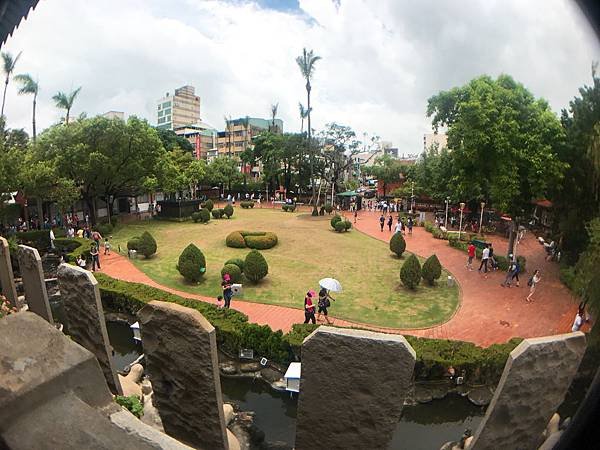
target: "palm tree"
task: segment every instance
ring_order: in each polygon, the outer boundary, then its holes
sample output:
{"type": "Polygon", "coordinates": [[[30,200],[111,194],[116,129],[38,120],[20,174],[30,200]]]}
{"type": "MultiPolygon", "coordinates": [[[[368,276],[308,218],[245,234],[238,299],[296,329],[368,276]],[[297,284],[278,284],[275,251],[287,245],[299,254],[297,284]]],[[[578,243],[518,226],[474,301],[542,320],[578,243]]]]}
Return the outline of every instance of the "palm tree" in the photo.
{"type": "Polygon", "coordinates": [[[20,51],[14,59],[11,54],[7,52],[2,52],[1,55],[3,62],[3,69],[6,76],[5,81],[5,85],[3,95],[0,117],[4,117],[5,100],[7,89],[11,75],[15,68],[16,64],[22,53],[20,51]]]}
{"type": "Polygon", "coordinates": [[[307,118],[308,114],[308,109],[305,109],[303,105],[299,101],[299,111],[301,119],[301,134],[303,134],[304,120],[307,118]]]}
{"type": "Polygon", "coordinates": [[[65,122],[68,126],[69,120],[70,111],[73,105],[75,99],[81,90],[81,86],[70,93],[59,92],[51,98],[55,101],[56,106],[61,109],[65,109],[66,111],[65,122]]]}
{"type": "Polygon", "coordinates": [[[14,77],[14,80],[20,84],[21,86],[18,92],[19,95],[33,94],[33,101],[32,122],[33,140],[35,143],[36,137],[36,102],[39,89],[39,83],[33,79],[30,74],[19,74],[14,77]]]}
{"type": "Polygon", "coordinates": [[[315,197],[314,172],[314,157],[310,151],[311,141],[311,112],[310,99],[311,85],[310,80],[315,69],[315,64],[321,57],[314,55],[312,50],[307,51],[304,47],[302,55],[296,58],[296,61],[300,69],[302,75],[306,81],[307,101],[307,114],[308,136],[308,143],[310,159],[310,174],[312,189],[312,200],[314,201],[315,197]]]}
{"type": "Polygon", "coordinates": [[[272,126],[272,132],[276,132],[276,128],[275,121],[278,110],[278,103],[271,105],[272,126]]]}

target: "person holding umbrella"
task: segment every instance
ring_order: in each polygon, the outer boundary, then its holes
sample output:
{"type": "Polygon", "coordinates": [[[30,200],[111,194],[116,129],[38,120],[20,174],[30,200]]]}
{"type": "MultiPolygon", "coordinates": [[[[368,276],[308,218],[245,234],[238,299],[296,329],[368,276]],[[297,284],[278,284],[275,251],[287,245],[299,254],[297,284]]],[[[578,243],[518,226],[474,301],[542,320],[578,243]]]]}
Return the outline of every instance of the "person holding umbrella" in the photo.
{"type": "Polygon", "coordinates": [[[329,291],[325,288],[323,286],[319,292],[318,306],[318,310],[317,321],[320,321],[322,312],[324,314],[327,324],[332,324],[328,317],[328,310],[327,308],[331,305],[330,300],[336,300],[330,296],[329,291]]]}

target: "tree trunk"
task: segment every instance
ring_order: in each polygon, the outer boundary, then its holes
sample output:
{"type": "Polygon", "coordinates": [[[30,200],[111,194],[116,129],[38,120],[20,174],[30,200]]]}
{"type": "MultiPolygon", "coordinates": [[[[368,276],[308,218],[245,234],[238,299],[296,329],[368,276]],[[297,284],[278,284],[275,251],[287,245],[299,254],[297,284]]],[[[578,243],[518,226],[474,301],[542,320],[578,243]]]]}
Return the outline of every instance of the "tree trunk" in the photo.
{"type": "Polygon", "coordinates": [[[37,94],[38,93],[34,94],[33,103],[32,123],[33,141],[35,144],[36,138],[36,102],[37,94]]]}
{"type": "Polygon", "coordinates": [[[105,195],[105,200],[107,212],[108,223],[111,223],[111,208],[110,195],[106,196],[105,195]]]}
{"type": "Polygon", "coordinates": [[[36,202],[38,218],[39,223],[42,224],[44,220],[43,207],[43,205],[41,197],[37,196],[36,197],[36,202]]]}
{"type": "Polygon", "coordinates": [[[70,109],[66,109],[65,124],[68,125],[69,121],[69,119],[70,109]]]}
{"type": "Polygon", "coordinates": [[[314,171],[314,156],[311,149],[312,144],[311,139],[311,132],[312,134],[311,125],[311,112],[310,99],[311,85],[308,79],[306,84],[307,96],[307,111],[308,141],[309,160],[310,166],[310,177],[312,189],[311,203],[315,201],[315,194],[314,171]]]}
{"type": "MultiPolygon", "coordinates": [[[[7,91],[7,89],[9,82],[9,75],[7,74],[5,82],[5,85],[3,94],[2,105],[0,115],[0,117],[4,117],[5,100],[7,91]]],[[[6,127],[6,123],[5,121],[5,125],[6,127]]]]}
{"type": "Polygon", "coordinates": [[[515,218],[511,222],[509,233],[508,253],[507,256],[514,253],[515,244],[518,227],[519,224],[515,218]]]}

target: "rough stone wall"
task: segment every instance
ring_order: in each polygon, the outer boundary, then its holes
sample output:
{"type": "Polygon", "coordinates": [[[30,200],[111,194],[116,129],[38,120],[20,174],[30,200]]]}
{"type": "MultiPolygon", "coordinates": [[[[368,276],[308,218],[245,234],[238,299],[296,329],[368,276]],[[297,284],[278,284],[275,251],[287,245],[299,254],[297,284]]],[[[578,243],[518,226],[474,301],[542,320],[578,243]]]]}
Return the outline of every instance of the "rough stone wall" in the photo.
{"type": "Polygon", "coordinates": [[[110,343],[108,337],[98,284],[96,280],[90,272],[79,267],[66,264],[61,264],[58,269],[57,276],[69,335],[79,344],[94,354],[100,364],[106,380],[110,389],[113,393],[121,395],[122,391],[112,360],[110,343]]]}
{"type": "Polygon", "coordinates": [[[302,348],[302,366],[295,449],[299,450],[338,449],[384,449],[388,447],[400,416],[415,364],[415,352],[403,336],[321,326],[305,339],[302,348]]]}
{"type": "Polygon", "coordinates": [[[19,308],[18,298],[14,282],[14,276],[12,268],[8,244],[7,240],[0,236],[0,285],[2,294],[8,299],[12,306],[19,308]]]}
{"type": "Polygon", "coordinates": [[[490,449],[504,449],[527,450],[537,448],[541,443],[542,432],[562,401],[578,368],[586,346],[585,335],[580,332],[540,338],[526,339],[511,352],[503,373],[492,400],[469,448],[473,450],[490,449]]]}
{"type": "Polygon", "coordinates": [[[53,318],[48,298],[40,256],[37,249],[23,245],[19,245],[18,259],[25,292],[25,299],[30,310],[46,320],[50,323],[53,323],[53,318]]]}
{"type": "Polygon", "coordinates": [[[159,412],[166,433],[189,445],[217,450],[228,448],[218,367],[215,329],[198,311],[171,303],[153,301],[138,312],[142,338],[149,376],[153,387],[153,401],[159,412]]]}

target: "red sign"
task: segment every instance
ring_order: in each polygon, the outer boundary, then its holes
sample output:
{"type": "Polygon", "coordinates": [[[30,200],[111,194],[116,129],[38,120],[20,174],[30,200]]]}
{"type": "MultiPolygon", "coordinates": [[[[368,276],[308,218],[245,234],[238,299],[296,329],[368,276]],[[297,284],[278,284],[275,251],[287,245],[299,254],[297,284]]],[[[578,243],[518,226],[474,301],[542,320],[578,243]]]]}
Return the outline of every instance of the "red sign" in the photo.
{"type": "Polygon", "coordinates": [[[200,160],[201,158],[201,147],[200,134],[197,134],[195,137],[195,155],[197,160],[200,160]]]}

